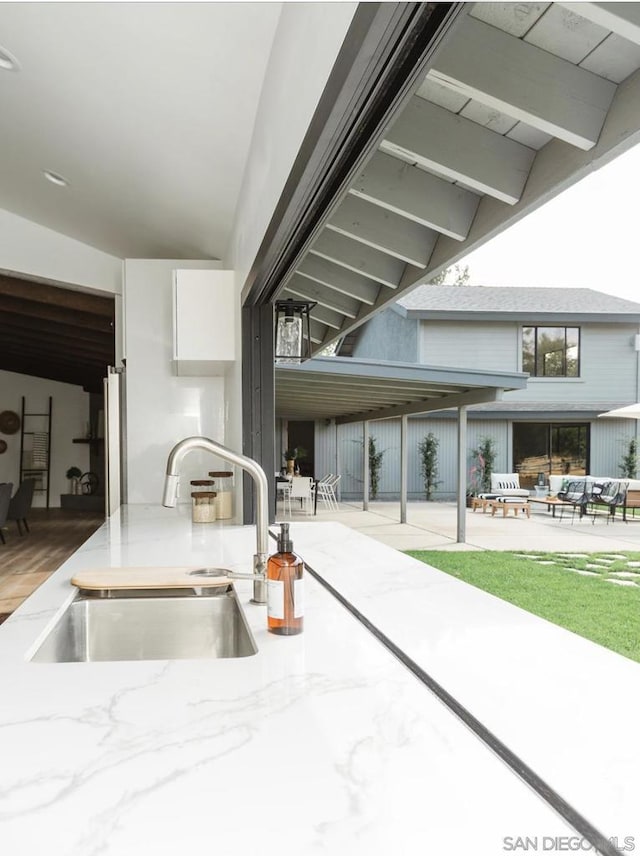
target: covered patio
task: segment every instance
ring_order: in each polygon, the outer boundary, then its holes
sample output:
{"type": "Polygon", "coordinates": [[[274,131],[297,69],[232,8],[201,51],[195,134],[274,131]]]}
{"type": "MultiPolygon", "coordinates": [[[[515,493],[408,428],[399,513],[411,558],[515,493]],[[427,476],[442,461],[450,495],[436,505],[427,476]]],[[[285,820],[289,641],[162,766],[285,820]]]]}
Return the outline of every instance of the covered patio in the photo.
{"type": "MultiPolygon", "coordinates": [[[[275,414],[285,424],[282,436],[283,450],[286,445],[286,423],[290,420],[332,420],[337,434],[340,425],[356,422],[362,423],[363,511],[369,510],[369,425],[371,421],[393,419],[400,420],[400,464],[401,482],[399,516],[400,524],[407,524],[407,493],[408,479],[407,416],[455,408],[457,412],[457,507],[456,541],[464,544],[466,536],[465,500],[467,471],[467,405],[499,401],[505,391],[525,388],[527,374],[437,367],[405,363],[334,357],[317,357],[298,366],[276,367],[275,414]]],[[[335,473],[341,474],[339,447],[336,442],[335,473]]]]}

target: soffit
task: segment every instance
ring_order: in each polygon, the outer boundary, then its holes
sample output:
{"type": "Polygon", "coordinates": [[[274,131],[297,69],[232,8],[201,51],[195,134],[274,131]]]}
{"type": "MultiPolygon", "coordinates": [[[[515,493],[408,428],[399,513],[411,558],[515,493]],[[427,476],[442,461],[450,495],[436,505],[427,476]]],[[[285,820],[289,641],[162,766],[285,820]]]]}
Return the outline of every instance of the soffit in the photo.
{"type": "Polygon", "coordinates": [[[384,131],[377,147],[324,218],[283,279],[277,297],[313,300],[311,334],[315,353],[341,339],[406,292],[429,279],[640,139],[640,4],[482,3],[461,5],[460,12],[439,43],[426,74],[400,112],[384,131]]]}
{"type": "Polygon", "coordinates": [[[276,417],[291,420],[335,419],[339,423],[388,418],[498,400],[504,390],[523,389],[526,385],[527,375],[519,373],[492,372],[391,362],[334,357],[313,359],[294,367],[275,367],[276,417]]]}

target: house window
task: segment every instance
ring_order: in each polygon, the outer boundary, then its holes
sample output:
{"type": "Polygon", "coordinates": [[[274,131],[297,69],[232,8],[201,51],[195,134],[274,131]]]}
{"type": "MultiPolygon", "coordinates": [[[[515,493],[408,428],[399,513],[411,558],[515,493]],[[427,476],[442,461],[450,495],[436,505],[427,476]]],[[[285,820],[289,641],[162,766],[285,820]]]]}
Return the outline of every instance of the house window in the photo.
{"type": "Polygon", "coordinates": [[[580,365],[579,361],[580,339],[580,329],[576,327],[548,327],[523,327],[523,362],[522,369],[533,377],[579,377],[580,365]]]}

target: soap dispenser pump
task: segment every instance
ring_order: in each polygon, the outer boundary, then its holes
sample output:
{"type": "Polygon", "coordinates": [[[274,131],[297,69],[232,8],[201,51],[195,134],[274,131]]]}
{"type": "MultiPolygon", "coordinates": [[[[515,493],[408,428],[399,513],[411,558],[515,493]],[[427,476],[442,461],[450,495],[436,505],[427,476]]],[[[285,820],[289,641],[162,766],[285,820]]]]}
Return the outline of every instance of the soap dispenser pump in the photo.
{"type": "Polygon", "coordinates": [[[267,568],[267,611],[269,632],[280,635],[295,635],[303,632],[303,562],[293,551],[293,544],[289,535],[289,523],[282,523],[277,543],[277,552],[269,558],[267,568]]]}

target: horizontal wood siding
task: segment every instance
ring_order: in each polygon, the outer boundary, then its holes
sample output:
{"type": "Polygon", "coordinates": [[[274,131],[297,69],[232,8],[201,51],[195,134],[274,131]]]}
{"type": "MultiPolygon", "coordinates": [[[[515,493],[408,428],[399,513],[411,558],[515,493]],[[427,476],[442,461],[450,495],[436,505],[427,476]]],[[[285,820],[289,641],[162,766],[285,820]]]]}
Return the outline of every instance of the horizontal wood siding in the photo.
{"type": "Polygon", "coordinates": [[[420,325],[420,361],[426,365],[508,371],[518,371],[519,360],[518,347],[518,324],[511,322],[470,322],[422,321],[420,325]]]}

